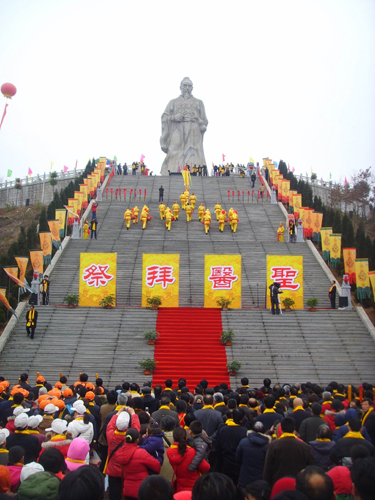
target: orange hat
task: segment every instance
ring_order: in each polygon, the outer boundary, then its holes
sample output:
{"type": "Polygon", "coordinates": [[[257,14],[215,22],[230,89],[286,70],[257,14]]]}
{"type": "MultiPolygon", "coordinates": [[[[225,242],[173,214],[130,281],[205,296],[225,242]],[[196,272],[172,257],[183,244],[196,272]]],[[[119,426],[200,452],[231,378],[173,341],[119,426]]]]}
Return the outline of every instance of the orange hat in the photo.
{"type": "Polygon", "coordinates": [[[59,409],[61,412],[64,408],[65,409],[66,406],[63,400],[59,399],[57,400],[52,400],[54,401],[53,405],[54,403],[59,409]]]}
{"type": "Polygon", "coordinates": [[[5,391],[5,387],[1,384],[0,385],[0,393],[3,393],[5,391]]]}
{"type": "Polygon", "coordinates": [[[57,398],[60,398],[61,396],[61,391],[59,389],[55,388],[52,389],[52,390],[48,392],[48,394],[57,398]]]}
{"type": "Polygon", "coordinates": [[[1,382],[1,384],[5,389],[6,390],[10,385],[11,384],[7,381],[5,380],[1,382]]]}
{"type": "Polygon", "coordinates": [[[85,399],[88,399],[89,401],[93,401],[95,397],[95,396],[94,392],[91,391],[87,391],[85,395],[85,399]]]}
{"type": "Polygon", "coordinates": [[[11,391],[11,396],[13,396],[17,393],[20,393],[24,395],[24,397],[27,397],[29,395],[29,391],[28,391],[24,389],[19,385],[17,385],[13,387],[11,391]]]}
{"type": "Polygon", "coordinates": [[[97,391],[95,392],[100,392],[100,394],[104,394],[104,389],[103,387],[97,386],[95,390],[97,391]]]}
{"type": "Polygon", "coordinates": [[[36,380],[37,383],[43,383],[45,382],[45,378],[44,377],[39,375],[36,380]]]}
{"type": "Polygon", "coordinates": [[[39,408],[43,410],[44,410],[47,405],[50,404],[54,404],[52,405],[58,406],[58,404],[59,400],[56,398],[51,398],[49,395],[49,397],[45,399],[39,404],[39,408]]]}
{"type": "Polygon", "coordinates": [[[89,391],[94,391],[95,389],[95,387],[93,383],[89,382],[87,382],[86,385],[86,389],[91,390],[89,391]]]}
{"type": "Polygon", "coordinates": [[[56,388],[61,390],[62,388],[62,383],[60,382],[56,382],[55,387],[56,388]]]}
{"type": "Polygon", "coordinates": [[[65,398],[73,396],[73,392],[70,388],[67,388],[63,391],[63,395],[65,398]]]}

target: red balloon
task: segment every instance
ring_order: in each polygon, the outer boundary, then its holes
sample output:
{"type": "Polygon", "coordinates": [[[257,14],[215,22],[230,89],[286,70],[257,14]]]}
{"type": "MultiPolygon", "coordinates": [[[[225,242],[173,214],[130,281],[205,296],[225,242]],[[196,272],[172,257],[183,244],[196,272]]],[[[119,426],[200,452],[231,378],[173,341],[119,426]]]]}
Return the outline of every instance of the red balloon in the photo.
{"type": "Polygon", "coordinates": [[[5,97],[10,99],[16,94],[17,90],[15,86],[13,84],[9,83],[4,83],[1,87],[1,91],[4,96],[5,97]]]}

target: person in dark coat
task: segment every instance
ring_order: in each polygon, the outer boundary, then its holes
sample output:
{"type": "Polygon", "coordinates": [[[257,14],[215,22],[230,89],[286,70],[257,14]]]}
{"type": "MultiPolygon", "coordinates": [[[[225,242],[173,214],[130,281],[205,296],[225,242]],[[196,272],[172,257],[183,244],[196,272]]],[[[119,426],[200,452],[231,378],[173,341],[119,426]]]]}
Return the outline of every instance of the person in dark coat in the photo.
{"type": "Polygon", "coordinates": [[[240,469],[239,474],[238,485],[243,488],[248,484],[262,479],[262,477],[268,446],[271,441],[271,437],[264,434],[265,430],[263,424],[257,421],[254,425],[253,430],[249,431],[246,437],[241,440],[236,451],[236,459],[240,469]]]}
{"type": "Polygon", "coordinates": [[[311,405],[312,415],[308,418],[304,419],[301,423],[299,429],[299,435],[304,441],[308,443],[311,441],[315,440],[317,431],[320,426],[326,424],[325,420],[320,417],[322,409],[321,405],[316,402],[311,405]]]}
{"type": "Polygon", "coordinates": [[[158,422],[160,422],[163,417],[167,416],[171,416],[176,422],[176,426],[179,426],[179,420],[177,412],[170,409],[171,398],[164,396],[161,399],[161,405],[159,409],[151,414],[152,418],[158,422]]]}
{"type": "Polygon", "coordinates": [[[344,437],[339,439],[330,453],[330,458],[332,462],[338,465],[351,465],[350,451],[352,447],[359,444],[367,448],[371,456],[375,456],[375,448],[372,444],[365,440],[360,432],[361,428],[361,422],[358,418],[354,418],[349,420],[348,425],[349,431],[344,437]]]}
{"type": "Polygon", "coordinates": [[[331,302],[331,308],[334,309],[335,309],[336,295],[336,281],[334,280],[333,279],[331,287],[328,294],[331,302]]]}
{"type": "Polygon", "coordinates": [[[373,445],[375,446],[375,411],[373,405],[373,401],[365,397],[362,402],[362,409],[363,413],[362,418],[362,424],[366,429],[371,439],[373,445]]]}
{"type": "Polygon", "coordinates": [[[163,200],[164,189],[162,185],[159,189],[159,203],[164,201],[163,200]]]}
{"type": "Polygon", "coordinates": [[[35,330],[37,325],[38,313],[35,309],[33,305],[31,305],[29,310],[26,314],[26,326],[27,336],[30,336],[31,339],[34,339],[35,330]]]}
{"type": "Polygon", "coordinates": [[[295,428],[298,433],[301,424],[304,420],[310,418],[312,414],[304,410],[303,406],[303,402],[301,398],[295,398],[293,402],[293,412],[289,416],[295,420],[295,428]]]}
{"type": "Polygon", "coordinates": [[[209,395],[205,395],[203,399],[204,403],[203,408],[194,412],[196,419],[202,423],[203,429],[206,433],[209,439],[214,439],[219,429],[224,425],[222,415],[217,411],[213,407],[213,396],[209,395]]]}
{"type": "Polygon", "coordinates": [[[220,428],[217,434],[216,441],[216,448],[220,461],[220,471],[225,474],[233,480],[234,484],[238,484],[239,468],[236,456],[237,449],[240,442],[247,434],[247,429],[242,426],[245,416],[244,412],[241,408],[237,408],[232,411],[232,418],[227,418],[225,425],[220,428]]]}
{"type": "Polygon", "coordinates": [[[270,291],[271,305],[271,311],[273,315],[278,314],[280,314],[279,303],[279,294],[283,293],[280,289],[281,284],[276,282],[273,283],[273,284],[269,286],[270,291]]]}
{"type": "Polygon", "coordinates": [[[160,407],[160,402],[156,398],[151,395],[151,388],[147,386],[146,386],[142,388],[143,400],[143,404],[146,411],[151,414],[157,411],[160,407]]]}
{"type": "Polygon", "coordinates": [[[331,441],[331,432],[328,425],[325,421],[324,424],[318,428],[316,436],[316,440],[311,441],[308,443],[311,449],[315,464],[320,467],[325,471],[329,469],[333,464],[330,458],[330,453],[335,445],[335,441],[331,441]]]}
{"type": "Polygon", "coordinates": [[[15,429],[19,432],[9,435],[6,441],[6,446],[8,450],[14,446],[21,446],[25,451],[24,463],[25,465],[32,462],[36,462],[39,456],[41,450],[41,446],[37,437],[34,435],[28,433],[28,417],[26,413],[22,413],[16,417],[15,422],[15,429]]]}
{"type": "Polygon", "coordinates": [[[282,416],[276,412],[273,408],[275,403],[275,400],[273,396],[267,396],[264,400],[265,409],[264,409],[263,413],[257,416],[256,421],[261,422],[264,426],[265,431],[270,430],[273,425],[278,421],[282,420],[282,416]]]}
{"type": "Polygon", "coordinates": [[[254,171],[251,175],[250,180],[251,178],[252,184],[252,188],[254,188],[255,183],[256,179],[256,175],[254,171]]]}

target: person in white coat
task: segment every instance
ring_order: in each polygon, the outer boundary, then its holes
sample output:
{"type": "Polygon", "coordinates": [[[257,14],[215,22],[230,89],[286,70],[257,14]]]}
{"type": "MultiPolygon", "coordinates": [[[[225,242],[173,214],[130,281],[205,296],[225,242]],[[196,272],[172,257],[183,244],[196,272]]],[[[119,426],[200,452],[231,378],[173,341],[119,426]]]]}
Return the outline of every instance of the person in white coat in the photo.
{"type": "Polygon", "coordinates": [[[67,431],[72,434],[73,438],[80,437],[86,440],[90,445],[92,441],[94,436],[94,429],[92,424],[89,419],[89,415],[85,406],[82,400],[78,400],[73,404],[74,414],[74,420],[69,423],[67,431]]]}

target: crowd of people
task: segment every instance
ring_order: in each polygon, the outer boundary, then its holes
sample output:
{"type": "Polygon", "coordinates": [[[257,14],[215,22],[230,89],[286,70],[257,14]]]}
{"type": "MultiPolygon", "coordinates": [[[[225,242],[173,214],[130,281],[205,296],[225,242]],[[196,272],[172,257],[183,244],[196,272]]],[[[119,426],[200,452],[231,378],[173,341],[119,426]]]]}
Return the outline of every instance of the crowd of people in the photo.
{"type": "Polygon", "coordinates": [[[70,386],[65,375],[53,386],[39,373],[34,384],[30,384],[28,374],[23,373],[15,387],[0,376],[0,498],[37,499],[103,499],[106,485],[109,500],[155,498],[159,499],[254,500],[306,499],[317,500],[349,499],[368,500],[375,497],[375,416],[373,396],[375,388],[365,382],[360,388],[345,386],[333,381],[325,387],[313,383],[297,384],[271,384],[271,380],[265,379],[261,388],[250,387],[248,378],[242,378],[240,387],[231,390],[225,382],[212,388],[206,379],[193,388],[187,387],[185,378],[181,378],[175,388],[171,379],[166,379],[164,387],[146,382],[142,388],[136,383],[125,382],[111,390],[98,377],[93,384],[85,372],[70,386]]]}

